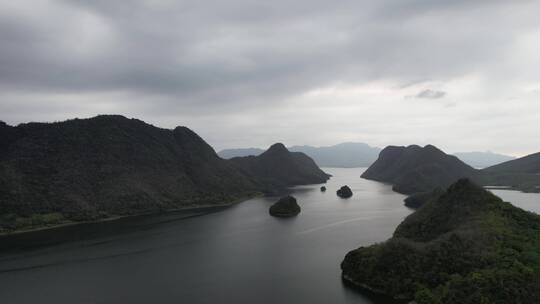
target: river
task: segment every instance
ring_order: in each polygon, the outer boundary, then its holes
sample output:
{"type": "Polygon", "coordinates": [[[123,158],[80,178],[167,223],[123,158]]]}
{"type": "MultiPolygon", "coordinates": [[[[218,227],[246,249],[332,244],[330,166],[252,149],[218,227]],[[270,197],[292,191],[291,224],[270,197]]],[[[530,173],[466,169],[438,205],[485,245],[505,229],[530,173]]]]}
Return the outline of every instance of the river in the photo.
{"type": "MultiPolygon", "coordinates": [[[[282,219],[269,216],[268,207],[278,199],[267,197],[255,198],[216,212],[198,210],[161,215],[127,218],[116,221],[74,226],[16,236],[0,238],[0,300],[5,303],[272,303],[391,303],[386,299],[358,292],[345,287],[340,280],[340,262],[349,250],[388,239],[398,224],[412,211],[403,205],[404,196],[393,192],[390,186],[359,178],[364,169],[360,168],[347,169],[323,168],[333,176],[326,185],[327,191],[321,192],[318,185],[295,187],[292,191],[303,211],[295,218],[282,219]],[[354,194],[352,198],[340,199],[334,192],[345,183],[350,186],[354,194]]],[[[499,196],[529,210],[540,212],[539,195],[503,190],[492,190],[499,196]]]]}

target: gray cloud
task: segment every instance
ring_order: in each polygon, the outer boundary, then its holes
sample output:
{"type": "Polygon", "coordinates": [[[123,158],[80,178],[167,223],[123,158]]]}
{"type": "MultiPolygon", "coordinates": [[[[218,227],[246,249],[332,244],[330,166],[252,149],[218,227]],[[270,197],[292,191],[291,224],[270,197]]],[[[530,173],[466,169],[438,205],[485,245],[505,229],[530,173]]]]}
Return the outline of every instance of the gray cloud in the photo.
{"type": "MultiPolygon", "coordinates": [[[[442,1],[437,5],[422,1],[410,1],[410,5],[370,2],[347,2],[337,5],[322,1],[300,1],[291,6],[278,1],[266,5],[256,1],[231,0],[211,4],[205,1],[168,2],[134,1],[129,7],[114,1],[58,1],[50,7],[44,5],[41,14],[37,16],[2,16],[2,44],[0,51],[3,69],[0,78],[4,86],[57,90],[102,90],[125,89],[151,94],[167,94],[189,99],[220,98],[235,101],[240,98],[273,94],[282,96],[331,81],[361,81],[382,77],[394,77],[404,81],[421,77],[448,78],[463,72],[463,68],[493,61],[493,56],[505,49],[495,45],[505,39],[504,32],[487,40],[470,29],[459,35],[460,21],[470,22],[480,16],[464,12],[474,4],[461,3],[461,11],[445,11],[447,5],[442,1]],[[456,14],[460,17],[446,26],[455,27],[441,35],[435,28],[454,18],[456,14]],[[466,52],[456,56],[454,49],[461,49],[466,52]],[[434,10],[438,12],[437,19],[430,15],[434,10]],[[489,57],[484,51],[493,48],[489,57]],[[385,17],[382,12],[394,12],[385,17]]],[[[486,7],[493,14],[497,14],[497,9],[486,7]]],[[[501,24],[514,21],[502,19],[501,24]]]]}
{"type": "MultiPolygon", "coordinates": [[[[264,119],[243,124],[236,129],[210,128],[216,124],[250,121],[247,115],[263,110],[278,116],[285,107],[294,107],[298,99],[307,92],[337,85],[354,86],[383,82],[398,91],[396,95],[416,94],[407,89],[419,90],[423,82],[434,81],[442,85],[443,91],[428,91],[418,94],[419,98],[450,98],[444,85],[466,77],[479,77],[489,94],[538,81],[540,71],[530,69],[534,55],[514,56],[517,49],[529,49],[522,38],[528,33],[533,36],[540,25],[535,13],[540,9],[540,3],[528,1],[432,1],[423,0],[391,1],[344,1],[302,0],[293,2],[281,0],[263,2],[252,0],[207,1],[203,0],[169,1],[134,0],[129,2],[99,0],[93,1],[69,0],[21,2],[0,0],[0,107],[1,119],[15,123],[33,119],[50,120],[76,115],[85,116],[106,111],[126,113],[150,120],[159,125],[184,124],[187,118],[203,133],[225,146],[232,145],[234,134],[251,131],[268,124],[264,119]]],[[[298,124],[306,118],[294,117],[298,124]]],[[[485,103],[493,102],[485,95],[485,103]]],[[[311,114],[324,116],[324,112],[311,114]]]]}
{"type": "Polygon", "coordinates": [[[447,93],[439,90],[426,89],[421,91],[417,94],[413,96],[416,98],[425,99],[439,99],[445,97],[447,93]]]}

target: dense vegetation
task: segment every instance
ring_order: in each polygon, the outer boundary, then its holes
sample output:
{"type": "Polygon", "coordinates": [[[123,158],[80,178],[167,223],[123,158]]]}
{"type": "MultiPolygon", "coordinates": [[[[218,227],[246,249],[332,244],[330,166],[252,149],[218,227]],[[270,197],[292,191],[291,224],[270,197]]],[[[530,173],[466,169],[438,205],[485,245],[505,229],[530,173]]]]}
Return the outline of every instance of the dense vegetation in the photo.
{"type": "Polygon", "coordinates": [[[425,204],[430,200],[436,199],[445,192],[442,188],[436,188],[435,190],[426,192],[422,192],[416,193],[407,197],[404,201],[406,206],[413,209],[417,209],[424,205],[425,204]]]}
{"type": "Polygon", "coordinates": [[[337,195],[342,198],[348,198],[352,197],[353,194],[351,188],[346,185],[343,186],[339,188],[336,192],[337,195]]]}
{"type": "MultiPolygon", "coordinates": [[[[296,165],[285,168],[274,164],[271,170],[261,172],[244,170],[238,166],[239,161],[234,162],[221,159],[203,139],[186,127],[178,127],[173,130],[157,128],[141,121],[120,116],[100,116],[90,119],[77,119],[56,123],[30,123],[12,127],[0,122],[0,232],[5,231],[54,225],[67,222],[92,220],[117,216],[169,210],[193,206],[229,203],[235,200],[276,187],[327,181],[327,176],[305,155],[292,155],[285,150],[277,161],[291,159],[295,160],[296,165]],[[295,177],[279,181],[285,176],[295,177]],[[313,172],[317,173],[319,178],[313,178],[313,172]]],[[[269,167],[262,158],[260,167],[269,167]]],[[[258,166],[259,160],[253,160],[254,166],[258,166]]]]}
{"type": "Polygon", "coordinates": [[[269,208],[270,215],[278,217],[290,217],[298,215],[300,213],[301,209],[297,202],[296,198],[289,196],[285,196],[280,199],[269,208]]]}
{"type": "Polygon", "coordinates": [[[466,179],[461,179],[436,199],[428,201],[425,205],[402,222],[388,241],[368,247],[363,247],[348,253],[342,264],[343,279],[356,285],[403,299],[415,299],[417,303],[454,303],[458,304],[477,303],[540,303],[540,216],[515,207],[466,179]]]}

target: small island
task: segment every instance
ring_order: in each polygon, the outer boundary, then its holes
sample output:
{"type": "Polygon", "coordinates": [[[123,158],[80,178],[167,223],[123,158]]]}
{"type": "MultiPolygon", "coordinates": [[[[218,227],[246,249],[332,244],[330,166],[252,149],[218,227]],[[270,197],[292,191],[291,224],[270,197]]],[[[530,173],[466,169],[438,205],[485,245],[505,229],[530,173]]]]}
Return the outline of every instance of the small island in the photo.
{"type": "Polygon", "coordinates": [[[344,198],[348,198],[352,196],[353,194],[351,189],[346,185],[344,186],[342,186],[336,193],[339,197],[344,198]]]}
{"type": "Polygon", "coordinates": [[[325,192],[327,190],[325,186],[321,186],[320,189],[321,192],[325,192]]]}
{"type": "Polygon", "coordinates": [[[300,206],[297,204],[297,200],[292,196],[287,196],[282,198],[271,206],[269,210],[270,215],[277,217],[291,217],[295,216],[299,214],[301,210],[300,206]]]}

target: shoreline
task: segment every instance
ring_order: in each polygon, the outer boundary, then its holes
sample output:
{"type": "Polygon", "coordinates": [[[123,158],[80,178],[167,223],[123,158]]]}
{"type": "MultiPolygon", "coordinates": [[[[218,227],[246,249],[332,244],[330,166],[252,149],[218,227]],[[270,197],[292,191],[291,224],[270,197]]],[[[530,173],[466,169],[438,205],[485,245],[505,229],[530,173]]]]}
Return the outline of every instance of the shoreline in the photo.
{"type": "Polygon", "coordinates": [[[142,216],[147,216],[163,214],[169,214],[173,213],[200,209],[225,208],[241,203],[254,198],[265,196],[261,193],[255,193],[255,194],[236,199],[228,203],[212,204],[198,204],[177,208],[164,210],[143,212],[134,214],[112,216],[94,220],[76,221],[68,221],[56,225],[36,227],[34,228],[14,230],[7,232],[0,232],[0,238],[42,231],[52,230],[67,227],[79,225],[109,222],[127,218],[142,216]]]}
{"type": "Polygon", "coordinates": [[[355,281],[349,275],[342,274],[341,277],[343,283],[349,287],[353,289],[357,289],[361,293],[367,293],[375,295],[386,298],[390,301],[397,303],[413,303],[412,300],[405,297],[395,296],[395,297],[387,294],[381,290],[372,287],[367,284],[355,281]]]}

